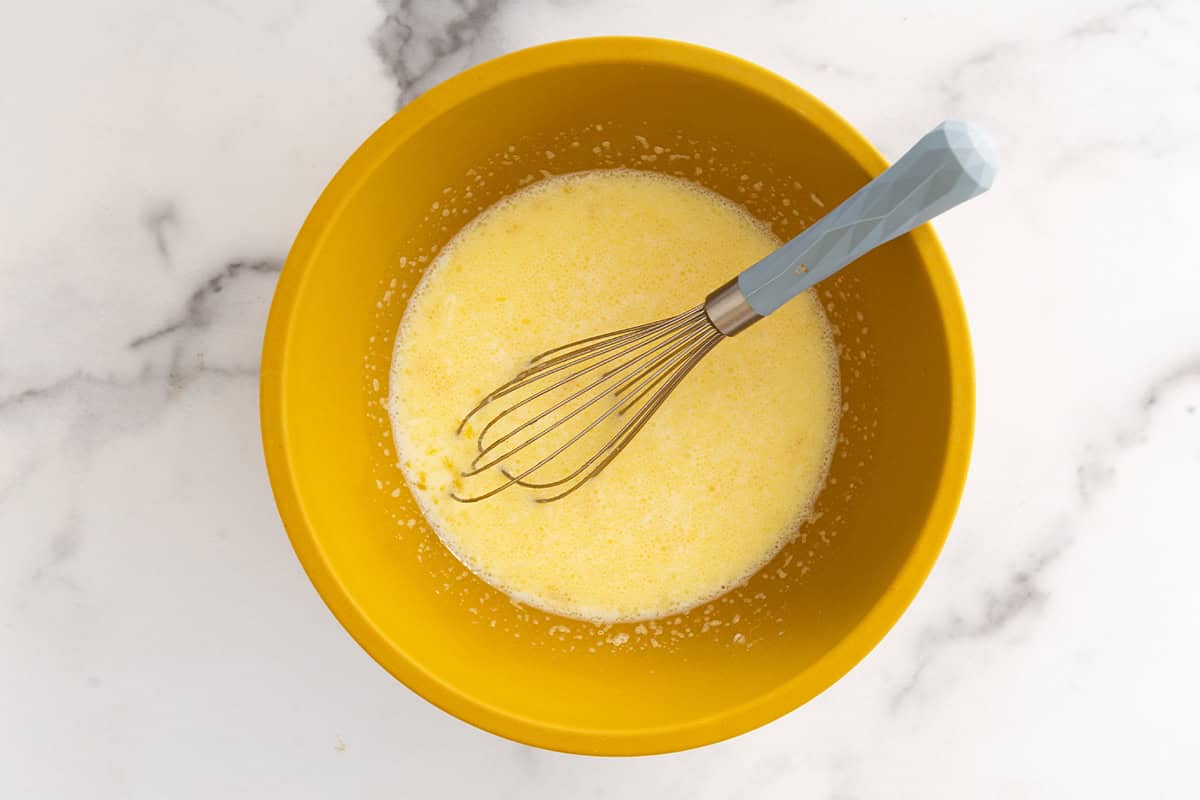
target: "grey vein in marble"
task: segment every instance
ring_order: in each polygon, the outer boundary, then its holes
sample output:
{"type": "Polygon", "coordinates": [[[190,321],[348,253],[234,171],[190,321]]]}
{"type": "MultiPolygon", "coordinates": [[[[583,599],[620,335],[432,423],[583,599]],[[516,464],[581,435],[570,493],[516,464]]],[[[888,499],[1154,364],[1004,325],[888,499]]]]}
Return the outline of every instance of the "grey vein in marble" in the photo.
{"type": "Polygon", "coordinates": [[[73,373],[47,384],[25,389],[5,397],[0,397],[0,413],[58,394],[72,382],[80,377],[80,373],[73,373]]]}
{"type": "Polygon", "coordinates": [[[210,323],[211,303],[214,296],[219,295],[230,281],[236,279],[241,273],[279,273],[283,265],[276,261],[232,261],[219,272],[206,280],[189,295],[182,313],[158,328],[133,338],[129,343],[130,349],[136,349],[183,330],[193,330],[206,328],[210,323]]]}
{"type": "MultiPolygon", "coordinates": [[[[948,647],[968,642],[989,639],[1008,628],[1018,620],[1041,612],[1050,598],[1043,584],[1044,575],[1079,540],[1069,521],[1076,515],[1071,512],[1056,522],[1042,539],[1048,543],[1033,554],[1022,567],[1011,573],[999,589],[989,589],[985,595],[981,613],[971,618],[956,610],[942,621],[926,628],[918,637],[915,667],[891,695],[890,706],[893,712],[900,710],[922,683],[929,668],[948,647]]],[[[1109,435],[1101,446],[1089,447],[1087,456],[1076,468],[1076,513],[1093,504],[1098,493],[1111,487],[1116,479],[1116,462],[1122,453],[1146,440],[1153,416],[1165,396],[1191,382],[1200,380],[1200,356],[1193,356],[1152,382],[1143,392],[1133,420],[1109,435]]],[[[1185,413],[1194,414],[1194,407],[1188,406],[1185,413]]]]}
{"type": "MultiPolygon", "coordinates": [[[[218,299],[226,289],[247,276],[256,275],[275,276],[281,269],[281,262],[272,260],[232,261],[219,272],[206,280],[190,293],[181,312],[159,327],[135,337],[127,344],[130,350],[140,350],[163,341],[170,341],[170,353],[165,372],[170,393],[178,393],[198,374],[212,374],[233,377],[252,378],[258,376],[259,340],[239,342],[240,349],[251,351],[248,363],[221,364],[212,362],[203,347],[196,349],[189,360],[185,351],[191,336],[212,329],[213,317],[220,307],[218,299]]],[[[264,306],[270,302],[268,296],[258,299],[264,306]]]]}
{"type": "Polygon", "coordinates": [[[74,590],[78,590],[77,584],[61,574],[61,567],[71,560],[79,551],[82,545],[83,535],[79,523],[77,508],[73,508],[65,524],[52,535],[45,560],[32,571],[31,582],[37,584],[52,580],[74,590]]]}
{"type": "MultiPolygon", "coordinates": [[[[127,387],[150,384],[165,377],[174,388],[179,388],[198,372],[232,376],[248,377],[257,376],[257,369],[207,363],[202,360],[188,367],[180,363],[178,347],[165,374],[155,370],[147,363],[139,375],[130,380],[78,370],[42,385],[27,388],[0,398],[0,414],[56,398],[69,391],[76,391],[85,386],[127,387]]],[[[226,264],[216,275],[206,279],[190,293],[181,312],[159,327],[130,339],[128,346],[131,350],[138,350],[178,334],[203,330],[209,328],[217,297],[233,282],[246,274],[277,274],[281,269],[281,262],[273,260],[235,261],[226,264]]],[[[250,345],[256,350],[258,343],[250,345]]]]}
{"type": "Polygon", "coordinates": [[[1060,522],[1049,546],[1034,554],[1025,565],[1011,574],[1001,588],[988,591],[984,599],[982,613],[972,620],[955,611],[946,619],[925,629],[918,637],[916,663],[906,679],[891,693],[890,707],[893,712],[899,711],[921,685],[930,667],[948,646],[993,637],[1026,615],[1038,613],[1047,601],[1047,594],[1041,584],[1044,573],[1066,552],[1072,542],[1065,530],[1065,524],[1060,522]]]}
{"type": "MultiPolygon", "coordinates": [[[[499,11],[501,0],[380,0],[386,13],[383,21],[371,37],[371,45],[390,73],[398,89],[397,109],[441,78],[438,69],[449,59],[474,45],[499,11]]],[[[468,53],[469,61],[481,60],[472,54],[468,53]]]]}
{"type": "MultiPolygon", "coordinates": [[[[978,69],[995,65],[1005,59],[1023,57],[1033,48],[1047,50],[1047,43],[1031,43],[1027,41],[1005,40],[993,44],[965,59],[952,68],[940,83],[947,110],[961,114],[968,91],[964,86],[970,73],[978,69]]],[[[1090,16],[1062,32],[1049,47],[1049,51],[1068,42],[1121,33],[1120,23],[1130,15],[1140,11],[1152,11],[1165,14],[1164,4],[1158,0],[1134,0],[1129,3],[1108,13],[1090,16]]]]}
{"type": "Polygon", "coordinates": [[[1104,35],[1113,35],[1123,33],[1122,24],[1128,16],[1138,11],[1162,11],[1162,4],[1156,0],[1134,0],[1111,12],[1098,15],[1083,21],[1066,32],[1063,39],[1082,38],[1104,35]]]}
{"type": "MultiPolygon", "coordinates": [[[[52,445],[43,439],[21,456],[13,452],[15,465],[0,488],[0,502],[21,489],[41,467],[47,455],[69,456],[81,465],[88,463],[92,449],[99,443],[145,426],[162,414],[168,401],[201,374],[237,378],[256,378],[259,343],[257,325],[250,321],[253,337],[236,343],[247,358],[229,363],[215,363],[205,358],[202,340],[193,360],[185,358],[184,346],[191,336],[207,329],[221,294],[242,276],[261,274],[274,275],[281,267],[276,261],[233,261],[190,293],[182,312],[165,325],[135,338],[128,347],[137,351],[157,342],[170,339],[168,363],[157,365],[150,355],[135,375],[103,375],[80,370],[0,398],[0,416],[8,423],[19,428],[38,415],[49,413],[61,421],[60,439],[52,445]]],[[[56,534],[50,543],[46,559],[37,576],[69,557],[78,548],[67,546],[68,540],[56,534]]]]}
{"type": "Polygon", "coordinates": [[[143,218],[144,223],[154,243],[156,249],[165,263],[169,266],[171,259],[169,235],[178,224],[178,213],[175,204],[169,201],[160,204],[156,204],[147,209],[143,218]]]}

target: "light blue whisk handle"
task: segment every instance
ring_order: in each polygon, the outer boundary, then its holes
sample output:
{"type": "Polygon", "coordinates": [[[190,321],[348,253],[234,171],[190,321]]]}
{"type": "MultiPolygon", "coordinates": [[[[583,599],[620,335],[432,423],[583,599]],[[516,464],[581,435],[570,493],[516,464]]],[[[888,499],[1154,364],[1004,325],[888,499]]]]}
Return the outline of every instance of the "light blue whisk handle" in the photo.
{"type": "Polygon", "coordinates": [[[766,316],[803,291],[831,275],[874,248],[909,231],[953,207],[989,189],[997,168],[997,156],[989,135],[974,124],[947,120],[928,133],[893,165],[790,242],[742,272],[736,282],[749,305],[759,316],[766,316]]]}

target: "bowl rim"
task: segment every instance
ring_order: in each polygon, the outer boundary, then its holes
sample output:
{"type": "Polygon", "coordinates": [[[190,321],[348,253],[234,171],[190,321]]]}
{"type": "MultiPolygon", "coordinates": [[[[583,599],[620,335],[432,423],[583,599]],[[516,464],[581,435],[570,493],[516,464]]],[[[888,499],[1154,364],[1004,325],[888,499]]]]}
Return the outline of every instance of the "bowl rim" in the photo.
{"type": "Polygon", "coordinates": [[[929,223],[909,233],[928,274],[943,323],[950,367],[950,419],[943,474],[913,548],[889,586],[847,635],[802,673],[745,703],[684,724],[656,728],[588,729],[559,726],[508,712],[467,694],[412,661],[377,629],[333,571],[316,537],[296,488],[284,421],[284,379],[296,298],[302,289],[310,261],[351,196],[381,161],[444,111],[507,82],[557,68],[604,63],[645,63],[699,72],[766,96],[808,118],[837,142],[847,154],[873,176],[888,167],[885,158],[848,122],[806,91],[762,67],[732,55],[696,44],[648,37],[603,36],[560,41],[516,51],[473,67],[426,91],[384,122],[349,158],[325,188],[303,224],[290,251],[275,290],[264,337],[260,377],[260,422],[268,475],[278,510],[292,545],[311,582],[341,625],[383,668],[426,700],[465,722],[518,742],[566,752],[605,755],[638,755],[678,751],[723,740],[757,728],[797,708],[832,685],[868,654],[900,618],[929,574],[948,535],[965,483],[973,437],[974,415],[974,370],[965,312],[948,260],[929,223]]]}

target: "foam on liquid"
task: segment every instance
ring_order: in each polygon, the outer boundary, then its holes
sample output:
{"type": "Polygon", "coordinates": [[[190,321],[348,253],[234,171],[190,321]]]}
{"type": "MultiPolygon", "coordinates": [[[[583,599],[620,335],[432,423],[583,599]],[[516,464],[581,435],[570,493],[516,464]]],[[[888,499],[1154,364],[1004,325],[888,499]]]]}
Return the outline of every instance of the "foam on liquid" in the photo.
{"type": "Polygon", "coordinates": [[[549,178],[501,201],[464,228],[437,257],[410,300],[396,338],[389,391],[393,433],[402,470],[428,520],[451,551],[482,578],[515,598],[554,613],[603,622],[652,618],[686,611],[745,581],[785,545],[809,512],[823,482],[836,438],[840,404],[836,354],[829,326],[817,298],[809,292],[708,354],[619,457],[600,475],[564,500],[540,505],[520,486],[473,505],[456,502],[448,494],[475,453],[474,440],[454,435],[460,419],[484,394],[513,377],[531,355],[576,339],[665,317],[697,304],[711,290],[779,246],[779,240],[742,209],[708,190],[679,178],[627,170],[601,170],[549,178]]]}

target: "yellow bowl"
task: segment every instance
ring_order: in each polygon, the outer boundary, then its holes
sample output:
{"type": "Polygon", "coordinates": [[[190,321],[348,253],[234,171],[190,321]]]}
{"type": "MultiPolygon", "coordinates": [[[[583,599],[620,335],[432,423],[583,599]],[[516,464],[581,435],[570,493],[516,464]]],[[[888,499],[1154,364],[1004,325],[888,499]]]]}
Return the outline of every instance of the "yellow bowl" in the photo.
{"type": "Polygon", "coordinates": [[[388,671],[430,701],[463,720],[506,737],[552,749],[594,754],[642,754],[690,748],[739,734],[798,707],[846,673],[894,624],[927,575],[947,535],[967,471],[973,420],[973,377],[967,328],[951,270],[928,225],[875,251],[822,288],[821,297],[837,331],[846,404],[835,463],[817,507],[820,516],[746,586],[674,623],[640,630],[625,625],[602,631],[509,603],[461,567],[429,531],[396,468],[385,408],[392,339],[408,296],[431,255],[480,209],[544,174],[621,165],[688,176],[744,204],[785,238],[848,195],[887,164],[848,123],[796,86],[748,62],[697,46],[641,38],[597,38],[545,45],[487,62],[425,93],[386,122],[345,164],[319,199],[296,239],[278,284],[265,337],[261,383],[263,441],[271,482],[290,539],[313,584],[345,628],[388,671]]]}

